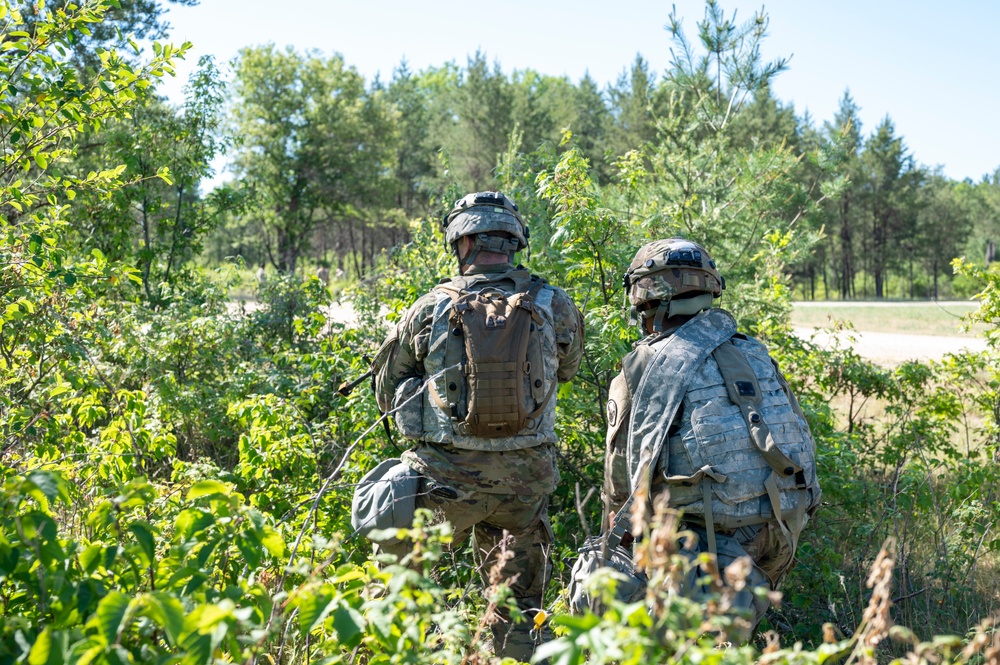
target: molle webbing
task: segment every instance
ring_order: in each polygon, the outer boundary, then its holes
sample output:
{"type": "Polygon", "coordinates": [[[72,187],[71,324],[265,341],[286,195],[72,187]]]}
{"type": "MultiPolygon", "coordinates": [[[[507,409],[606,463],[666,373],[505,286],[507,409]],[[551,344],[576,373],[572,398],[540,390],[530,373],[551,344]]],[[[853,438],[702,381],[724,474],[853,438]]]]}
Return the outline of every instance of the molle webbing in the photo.
{"type": "Polygon", "coordinates": [[[454,300],[449,319],[450,330],[445,352],[445,361],[449,367],[460,365],[464,359],[464,367],[446,372],[447,401],[431,388],[429,396],[436,406],[450,414],[456,433],[466,436],[489,438],[512,437],[526,429],[534,429],[554,392],[556,381],[544,392],[544,362],[537,344],[529,345],[530,336],[544,321],[534,307],[534,300],[545,284],[544,280],[533,277],[528,291],[510,295],[501,290],[489,288],[474,292],[460,292],[454,300]],[[529,412],[525,390],[526,377],[533,407],[529,412]],[[466,403],[460,405],[461,387],[465,387],[466,403]]]}
{"type": "MultiPolygon", "coordinates": [[[[805,521],[804,500],[798,502],[795,510],[784,515],[781,504],[781,491],[778,487],[778,478],[795,476],[795,490],[805,493],[808,489],[805,473],[801,465],[791,459],[778,447],[761,413],[762,395],[756,375],[743,353],[730,342],[722,345],[712,353],[724,381],[731,401],[740,408],[752,441],[772,470],[764,485],[776,521],[792,550],[796,548],[798,535],[805,521]]],[[[706,498],[706,526],[709,531],[710,540],[714,540],[713,528],[709,518],[710,500],[706,498]]]]}
{"type": "Polygon", "coordinates": [[[633,494],[641,483],[649,483],[648,475],[661,455],[671,425],[688,389],[688,381],[694,370],[706,360],[713,350],[736,333],[736,322],[726,311],[711,309],[700,314],[683,325],[658,349],[644,371],[632,399],[632,410],[628,433],[627,456],[631,476],[630,489],[633,494]]]}
{"type": "Polygon", "coordinates": [[[753,442],[774,472],[782,476],[796,476],[796,486],[800,489],[807,488],[803,468],[782,452],[775,442],[761,413],[762,396],[757,377],[743,353],[729,342],[720,346],[712,353],[725,382],[730,400],[740,408],[753,442]]]}

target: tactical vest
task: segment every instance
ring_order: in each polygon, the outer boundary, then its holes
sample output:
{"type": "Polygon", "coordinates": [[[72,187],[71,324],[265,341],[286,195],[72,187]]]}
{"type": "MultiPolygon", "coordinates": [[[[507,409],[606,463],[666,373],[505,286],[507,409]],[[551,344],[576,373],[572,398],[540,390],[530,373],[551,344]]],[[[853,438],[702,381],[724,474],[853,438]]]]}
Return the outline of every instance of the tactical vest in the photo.
{"type": "MultiPolygon", "coordinates": [[[[685,518],[707,525],[711,542],[715,540],[712,528],[723,531],[766,522],[777,521],[793,549],[810,510],[817,505],[820,493],[816,475],[815,446],[801,410],[762,343],[737,333],[713,347],[710,353],[688,372],[677,418],[665,423],[663,405],[634,398],[641,380],[669,382],[670,376],[645,377],[654,358],[661,368],[681,361],[670,357],[669,336],[648,337],[623,363],[624,380],[613,383],[612,398],[631,410],[631,427],[658,428],[657,437],[667,438],[660,450],[651,482],[653,492],[670,489],[670,506],[683,510],[685,518]]],[[[729,317],[720,310],[710,310],[684,326],[711,325],[711,318],[729,317]]],[[[629,474],[636,473],[637,459],[629,459],[629,474]]],[[[608,434],[613,439],[618,428],[608,434]]]]}
{"type": "Polygon", "coordinates": [[[736,336],[720,346],[695,372],[683,401],[683,414],[677,431],[670,436],[659,460],[661,478],[654,480],[654,487],[664,484],[670,488],[671,505],[683,509],[686,516],[698,516],[722,530],[775,520],[780,515],[797,537],[807,510],[814,506],[820,494],[816,474],[815,445],[805,421],[764,346],[756,340],[736,336]],[[710,513],[706,512],[703,481],[711,491],[710,513]],[[777,515],[772,502],[780,503],[777,515]]]}
{"type": "Polygon", "coordinates": [[[503,279],[468,278],[434,287],[435,298],[427,354],[423,361],[426,376],[432,377],[424,391],[422,409],[423,441],[452,444],[457,448],[498,452],[528,448],[556,441],[554,392],[557,384],[558,358],[552,308],[553,289],[522,269],[504,273],[503,279]],[[514,282],[514,290],[501,289],[499,285],[509,280],[514,282]],[[518,422],[521,428],[511,427],[511,422],[518,422]],[[496,340],[484,343],[484,338],[496,340]]]}

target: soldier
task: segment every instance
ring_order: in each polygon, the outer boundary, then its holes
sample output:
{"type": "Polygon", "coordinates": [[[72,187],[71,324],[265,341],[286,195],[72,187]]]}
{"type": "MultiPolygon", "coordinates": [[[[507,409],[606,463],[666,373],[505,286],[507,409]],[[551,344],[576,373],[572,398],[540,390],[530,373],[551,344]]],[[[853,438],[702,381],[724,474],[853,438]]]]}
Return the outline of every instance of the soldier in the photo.
{"type": "MultiPolygon", "coordinates": [[[[421,475],[416,506],[430,509],[453,524],[455,547],[472,533],[480,571],[485,580],[506,536],[505,547],[514,554],[502,568],[518,606],[529,619],[515,624],[504,610],[493,628],[495,654],[528,661],[534,651],[531,618],[540,607],[550,567],[548,552],[552,539],[547,513],[548,500],[560,477],[556,466],[555,395],[557,384],[574,378],[582,358],[584,329],[581,313],[565,292],[513,263],[515,252],[527,247],[528,229],[515,203],[499,192],[484,192],[461,198],[444,220],[446,239],[458,258],[459,275],[436,286],[412,305],[381,347],[374,364],[377,400],[382,411],[399,408],[394,418],[401,433],[416,444],[402,455],[403,462],[421,475]]],[[[381,549],[400,555],[410,551],[407,543],[378,543],[381,549]]]]}
{"type": "MultiPolygon", "coordinates": [[[[623,360],[622,369],[609,388],[607,446],[604,496],[608,514],[617,514],[641,482],[646,484],[651,499],[669,490],[669,505],[682,513],[683,527],[698,534],[696,549],[684,551],[691,558],[706,550],[717,556],[720,571],[740,557],[749,556],[753,563],[745,589],[736,595],[735,606],[753,612],[755,627],[769,606],[766,595],[752,593],[754,586],[775,590],[791,566],[801,530],[821,498],[815,470],[815,444],[797,400],[763,344],[737,332],[734,319],[726,310],[710,308],[726,286],[707,250],[695,243],[674,237],[649,243],[639,250],[624,277],[633,319],[645,336],[623,360]]],[[[693,570],[685,584],[686,593],[696,597],[703,593],[693,570]]]]}

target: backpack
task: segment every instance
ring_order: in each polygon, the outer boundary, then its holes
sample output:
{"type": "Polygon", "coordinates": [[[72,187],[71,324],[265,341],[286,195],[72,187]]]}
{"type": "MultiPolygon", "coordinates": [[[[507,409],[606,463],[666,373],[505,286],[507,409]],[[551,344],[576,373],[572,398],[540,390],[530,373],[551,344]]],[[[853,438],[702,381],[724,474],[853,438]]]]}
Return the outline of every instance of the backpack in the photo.
{"type": "Polygon", "coordinates": [[[427,387],[429,399],[440,409],[450,415],[455,432],[463,436],[493,439],[513,436],[536,427],[557,385],[553,379],[547,391],[543,391],[546,381],[540,341],[531,344],[531,339],[545,322],[533,306],[537,295],[546,284],[545,280],[532,275],[527,291],[512,293],[490,286],[477,291],[467,291],[444,285],[437,287],[452,297],[448,320],[450,328],[445,348],[445,385],[447,390],[443,396],[431,381],[427,387]]]}

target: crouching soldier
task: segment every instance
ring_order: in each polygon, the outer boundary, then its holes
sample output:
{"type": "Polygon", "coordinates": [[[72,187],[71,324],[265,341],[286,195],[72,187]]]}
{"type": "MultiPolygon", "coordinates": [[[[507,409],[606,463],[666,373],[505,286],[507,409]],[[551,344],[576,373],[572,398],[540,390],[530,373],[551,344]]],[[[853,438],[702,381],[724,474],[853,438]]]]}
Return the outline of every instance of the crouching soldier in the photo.
{"type": "MultiPolygon", "coordinates": [[[[793,562],[800,533],[821,500],[815,465],[815,444],[797,400],[763,344],[736,331],[736,322],[727,311],[711,307],[714,299],[720,296],[725,284],[707,250],[696,243],[674,238],[650,243],[639,250],[623,278],[631,305],[631,317],[645,336],[623,360],[622,369],[610,386],[604,496],[607,512],[615,514],[618,524],[628,516],[621,508],[644,482],[651,501],[669,491],[669,506],[681,511],[682,527],[698,534],[696,549],[684,551],[691,558],[704,551],[717,556],[720,570],[745,555],[753,562],[745,590],[736,595],[736,606],[752,612],[755,627],[768,608],[767,594],[753,593],[752,587],[776,590],[793,562]]],[[[691,574],[685,594],[696,597],[703,593],[691,574]]]]}
{"type": "MultiPolygon", "coordinates": [[[[503,547],[514,555],[502,567],[519,608],[529,615],[527,621],[513,622],[505,611],[493,629],[495,654],[527,661],[532,656],[531,617],[540,608],[550,566],[548,555],[552,537],[547,515],[548,502],[559,478],[556,465],[555,394],[558,383],[569,381],[576,373],[582,357],[584,328],[580,312],[566,293],[513,263],[515,252],[527,247],[528,229],[515,204],[500,192],[472,193],[458,201],[444,220],[446,238],[458,260],[459,275],[436,286],[409,309],[383,345],[375,361],[376,398],[384,412],[396,408],[395,421],[402,434],[415,442],[402,456],[403,463],[419,474],[416,508],[428,508],[453,524],[455,547],[472,534],[480,572],[486,579],[503,547]]],[[[381,542],[379,548],[401,556],[411,549],[408,542],[381,542]]]]}

